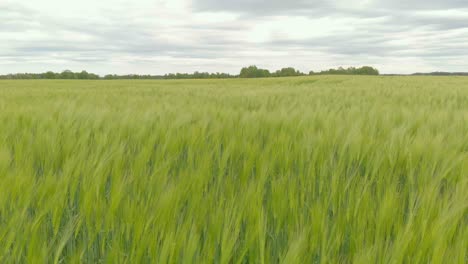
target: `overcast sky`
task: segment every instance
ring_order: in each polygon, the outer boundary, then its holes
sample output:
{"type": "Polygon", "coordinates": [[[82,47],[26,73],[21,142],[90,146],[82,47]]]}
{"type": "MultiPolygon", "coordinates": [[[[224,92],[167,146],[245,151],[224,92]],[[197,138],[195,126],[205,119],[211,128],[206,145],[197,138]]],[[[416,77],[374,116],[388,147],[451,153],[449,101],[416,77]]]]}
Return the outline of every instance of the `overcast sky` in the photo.
{"type": "Polygon", "coordinates": [[[468,0],[287,0],[99,0],[36,0],[20,1],[0,0],[0,73],[60,71],[67,69],[75,71],[85,70],[99,74],[118,73],[162,74],[172,72],[186,72],[201,71],[238,73],[242,66],[255,65],[273,70],[286,66],[291,66],[307,72],[311,70],[318,71],[332,67],[369,65],[377,67],[384,73],[410,73],[420,71],[468,71],[468,0]]]}

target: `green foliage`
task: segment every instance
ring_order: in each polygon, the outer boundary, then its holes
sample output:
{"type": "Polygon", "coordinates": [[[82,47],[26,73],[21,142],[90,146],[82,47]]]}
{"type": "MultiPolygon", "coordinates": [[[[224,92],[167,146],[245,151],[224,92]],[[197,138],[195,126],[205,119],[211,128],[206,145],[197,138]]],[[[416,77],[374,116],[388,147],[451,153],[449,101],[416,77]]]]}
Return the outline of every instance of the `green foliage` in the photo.
{"type": "Polygon", "coordinates": [[[76,74],[70,71],[71,70],[66,70],[61,73],[59,78],[62,79],[76,79],[76,78],[78,74],[76,74]]]}
{"type": "Polygon", "coordinates": [[[0,79],[91,79],[91,80],[101,78],[97,75],[92,73],[87,73],[86,71],[78,72],[76,73],[69,70],[66,70],[61,73],[55,73],[51,71],[49,71],[45,73],[21,73],[4,75],[0,75],[0,79]]]}
{"type": "Polygon", "coordinates": [[[279,70],[272,74],[273,77],[286,77],[301,76],[305,74],[303,73],[302,73],[298,70],[293,69],[295,68],[289,67],[287,68],[283,68],[280,70],[279,70]]]}
{"type": "Polygon", "coordinates": [[[60,76],[56,76],[58,75],[53,72],[49,71],[45,73],[45,75],[44,73],[42,77],[45,79],[58,79],[59,77],[60,76]]]}
{"type": "MultiPolygon", "coordinates": [[[[133,74],[123,75],[109,74],[102,77],[95,74],[84,71],[77,73],[67,70],[60,73],[49,72],[37,74],[29,73],[20,73],[16,74],[0,75],[0,79],[92,79],[90,80],[99,79],[111,80],[126,79],[212,79],[243,78],[255,78],[278,77],[284,77],[303,76],[305,74],[291,67],[283,68],[272,73],[265,69],[260,69],[255,66],[251,66],[242,68],[239,75],[233,75],[226,73],[218,73],[199,72],[197,71],[193,73],[173,73],[162,75],[145,75],[133,74]]],[[[378,75],[379,73],[375,68],[364,66],[366,67],[356,68],[351,67],[347,69],[340,68],[337,70],[332,69],[327,71],[323,71],[317,74],[341,74],[364,75],[378,75]]],[[[309,75],[313,75],[314,71],[310,71],[309,75]]]]}
{"type": "Polygon", "coordinates": [[[197,71],[191,74],[189,73],[180,73],[172,74],[174,73],[159,76],[157,75],[104,75],[104,79],[110,80],[125,79],[219,79],[236,78],[237,76],[224,73],[219,73],[197,72],[197,71]]]}
{"type": "Polygon", "coordinates": [[[320,74],[341,75],[379,75],[379,71],[376,69],[372,67],[366,66],[365,66],[358,68],[352,67],[346,68],[340,67],[337,69],[330,69],[326,71],[322,71],[319,73],[310,72],[309,74],[311,75],[316,74],[320,74]]]}
{"type": "Polygon", "coordinates": [[[241,69],[241,71],[239,75],[240,78],[260,78],[271,77],[271,75],[269,71],[265,69],[256,68],[258,67],[256,66],[248,66],[250,67],[245,67],[241,69]]]}
{"type": "Polygon", "coordinates": [[[0,263],[359,263],[466,263],[468,236],[468,83],[464,78],[331,76],[316,76],[282,79],[177,81],[31,81],[0,81],[0,263]]]}
{"type": "Polygon", "coordinates": [[[468,76],[468,72],[432,72],[428,73],[417,73],[411,74],[416,76],[421,75],[438,76],[468,76]]]}

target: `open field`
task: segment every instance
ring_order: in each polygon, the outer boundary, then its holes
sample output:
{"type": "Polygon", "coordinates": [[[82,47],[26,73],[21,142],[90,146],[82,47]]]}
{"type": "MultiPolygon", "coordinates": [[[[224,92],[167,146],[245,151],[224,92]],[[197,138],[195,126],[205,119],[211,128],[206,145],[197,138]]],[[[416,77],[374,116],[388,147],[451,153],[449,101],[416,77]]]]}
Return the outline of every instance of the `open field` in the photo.
{"type": "Polygon", "coordinates": [[[98,263],[415,263],[468,263],[468,77],[384,77],[318,76],[299,78],[161,81],[0,81],[0,263],[98,263]]]}

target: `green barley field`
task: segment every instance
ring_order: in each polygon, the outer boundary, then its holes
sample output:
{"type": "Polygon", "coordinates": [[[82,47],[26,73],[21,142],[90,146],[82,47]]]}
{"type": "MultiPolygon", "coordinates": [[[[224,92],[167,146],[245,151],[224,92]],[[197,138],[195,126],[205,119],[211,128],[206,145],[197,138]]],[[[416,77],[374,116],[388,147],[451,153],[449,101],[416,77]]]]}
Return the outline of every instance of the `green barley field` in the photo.
{"type": "Polygon", "coordinates": [[[318,76],[310,77],[259,79],[146,81],[142,80],[99,81],[0,81],[0,263],[461,263],[468,263],[468,77],[386,77],[318,76]]]}

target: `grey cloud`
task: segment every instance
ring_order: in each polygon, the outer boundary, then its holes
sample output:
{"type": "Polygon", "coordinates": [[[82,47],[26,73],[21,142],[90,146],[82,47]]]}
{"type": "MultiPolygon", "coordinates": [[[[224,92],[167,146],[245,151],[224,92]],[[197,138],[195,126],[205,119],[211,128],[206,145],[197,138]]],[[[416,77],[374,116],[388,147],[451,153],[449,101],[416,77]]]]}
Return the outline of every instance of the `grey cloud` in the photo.
{"type": "MultiPolygon", "coordinates": [[[[306,8],[309,9],[313,8],[316,4],[322,2],[311,0],[291,0],[287,1],[279,0],[242,0],[234,1],[226,0],[222,1],[214,0],[194,0],[193,3],[194,8],[199,11],[220,11],[243,12],[256,13],[263,14],[281,10],[285,12],[293,10],[298,10],[306,8]]],[[[322,4],[319,5],[323,6],[322,4]]]]}
{"type": "Polygon", "coordinates": [[[8,5],[0,3],[0,35],[6,33],[12,32],[16,32],[22,30],[26,30],[31,28],[37,26],[37,23],[34,23],[34,12],[31,10],[23,7],[19,5],[8,5]]]}
{"type": "Polygon", "coordinates": [[[371,19],[382,19],[388,25],[381,34],[385,34],[390,31],[400,31],[423,27],[429,27],[441,30],[448,30],[468,28],[468,1],[464,0],[397,0],[393,1],[381,0],[375,0],[370,3],[360,7],[343,6],[344,1],[336,0],[322,1],[292,0],[286,1],[276,0],[272,1],[260,0],[242,0],[238,1],[224,0],[194,0],[193,5],[196,11],[206,11],[213,12],[224,11],[242,14],[239,20],[245,20],[253,24],[257,21],[262,20],[267,20],[269,16],[299,16],[314,19],[322,17],[341,18],[357,18],[367,24],[367,28],[361,28],[361,30],[369,31],[382,28],[381,22],[377,22],[377,29],[374,24],[365,21],[371,19]],[[446,11],[451,9],[460,12],[464,12],[465,16],[453,16],[449,13],[437,13],[441,11],[446,11]]]}
{"type": "Polygon", "coordinates": [[[448,30],[457,29],[468,28],[468,10],[466,13],[466,17],[439,16],[422,15],[412,14],[414,15],[408,14],[405,16],[397,16],[393,19],[396,21],[397,19],[401,24],[406,23],[410,25],[427,26],[442,30],[448,30]]]}
{"type": "MultiPolygon", "coordinates": [[[[111,65],[114,60],[126,60],[130,64],[157,62],[162,56],[180,66],[184,60],[200,60],[207,65],[211,64],[232,67],[233,62],[241,64],[253,61],[276,60],[294,66],[295,61],[304,60],[304,56],[313,52],[322,53],[324,57],[339,56],[357,64],[361,62],[378,62],[382,58],[417,58],[427,61],[445,63],[447,68],[458,58],[465,56],[468,45],[468,10],[460,9],[457,17],[447,13],[417,12],[423,6],[423,1],[415,1],[407,8],[403,8],[404,2],[398,1],[392,4],[386,4],[381,1],[373,4],[371,8],[356,9],[339,7],[332,2],[298,0],[282,1],[241,0],[235,1],[194,0],[193,7],[195,11],[229,11],[241,14],[238,18],[227,22],[181,23],[176,26],[162,27],[136,20],[132,17],[128,17],[104,13],[99,20],[86,19],[80,20],[72,19],[60,20],[45,16],[19,5],[0,5],[0,68],[2,62],[27,64],[32,61],[47,63],[54,60],[64,63],[80,63],[80,65],[93,65],[107,62],[111,65]],[[255,23],[273,21],[281,16],[292,17],[298,16],[313,19],[321,17],[328,17],[332,19],[352,18],[352,23],[341,29],[330,30],[324,35],[303,40],[289,39],[279,33],[263,43],[253,42],[240,37],[242,32],[250,30],[255,23]],[[261,53],[270,54],[275,53],[287,54],[269,58],[261,53]],[[177,37],[170,37],[178,33],[177,37]]],[[[456,0],[444,2],[429,0],[427,9],[466,7],[466,4],[456,0]]]]}
{"type": "Polygon", "coordinates": [[[274,13],[278,15],[283,14],[291,14],[290,11],[299,11],[304,14],[315,10],[314,14],[321,13],[325,11],[329,12],[334,10],[338,12],[345,10],[359,13],[364,12],[369,13],[374,12],[378,12],[382,10],[392,10],[396,9],[403,10],[435,10],[455,8],[468,8],[468,2],[465,0],[394,0],[390,1],[386,0],[374,0],[369,3],[365,3],[360,7],[357,2],[352,4],[348,1],[332,0],[318,1],[320,0],[290,0],[286,1],[282,0],[240,0],[236,1],[228,0],[193,0],[193,7],[198,11],[218,11],[237,12],[261,15],[270,14],[274,13]]]}
{"type": "Polygon", "coordinates": [[[439,58],[438,64],[447,66],[451,59],[467,57],[466,50],[468,50],[468,28],[464,30],[460,29],[446,31],[439,28],[423,27],[419,28],[411,26],[395,28],[396,23],[387,24],[388,20],[379,24],[373,24],[372,30],[365,30],[371,27],[363,24],[358,27],[353,31],[347,32],[332,32],[327,35],[310,38],[303,40],[278,38],[263,44],[258,45],[258,49],[273,51],[281,51],[305,53],[312,51],[316,51],[325,54],[343,56],[351,61],[358,64],[367,58],[374,58],[374,64],[384,58],[397,58],[401,59],[412,58],[431,61],[435,61],[439,58]]]}
{"type": "Polygon", "coordinates": [[[390,43],[390,39],[385,37],[375,36],[368,34],[361,33],[359,34],[350,34],[332,35],[312,38],[300,41],[290,41],[286,40],[280,41],[273,41],[269,43],[271,48],[279,48],[290,47],[298,49],[307,49],[316,50],[332,54],[351,55],[362,55],[383,56],[399,50],[404,49],[404,46],[390,43]]]}
{"type": "Polygon", "coordinates": [[[468,2],[464,0],[394,0],[390,1],[386,0],[378,0],[374,1],[372,6],[380,8],[401,9],[409,9],[428,10],[432,10],[452,8],[468,8],[468,2]]]}
{"type": "Polygon", "coordinates": [[[24,35],[26,30],[35,30],[42,37],[37,41],[15,39],[15,36],[5,36],[6,30],[1,30],[0,37],[8,47],[0,50],[0,59],[7,61],[27,61],[35,58],[43,60],[45,58],[84,62],[110,61],[117,58],[131,57],[135,60],[142,60],[164,56],[176,58],[189,58],[212,59],[223,57],[226,49],[234,49],[240,43],[224,32],[228,29],[232,31],[236,28],[230,24],[204,25],[190,25],[186,27],[164,29],[160,28],[155,29],[150,25],[135,23],[125,19],[120,20],[110,19],[108,23],[97,23],[90,21],[78,21],[74,20],[58,21],[45,17],[26,9],[16,8],[2,11],[0,18],[10,18],[15,17],[19,19],[9,20],[9,24],[5,23],[1,26],[8,28],[8,32],[14,32],[20,35],[24,35]],[[166,39],[158,34],[165,30],[169,34],[174,30],[190,31],[196,37],[187,41],[183,40],[166,39]],[[63,34],[71,36],[85,36],[85,39],[71,39],[63,34]],[[25,21],[36,26],[33,27],[21,24],[25,21]]]}

